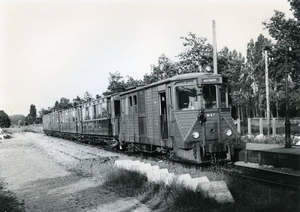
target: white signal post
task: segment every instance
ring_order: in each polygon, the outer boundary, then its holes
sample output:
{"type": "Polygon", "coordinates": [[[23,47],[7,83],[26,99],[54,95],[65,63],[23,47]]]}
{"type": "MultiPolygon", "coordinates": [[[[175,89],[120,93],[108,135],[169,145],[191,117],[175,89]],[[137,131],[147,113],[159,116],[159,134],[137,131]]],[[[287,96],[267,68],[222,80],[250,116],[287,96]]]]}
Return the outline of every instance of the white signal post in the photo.
{"type": "Polygon", "coordinates": [[[213,33],[213,60],[214,70],[214,74],[217,74],[218,70],[217,72],[217,46],[216,35],[216,31],[215,20],[212,21],[213,33]]]}
{"type": "Polygon", "coordinates": [[[264,51],[265,61],[265,76],[266,92],[266,104],[267,110],[266,114],[267,118],[267,129],[268,127],[267,132],[269,136],[270,126],[270,111],[269,94],[269,79],[268,75],[269,77],[268,70],[268,54],[267,50],[264,51]]]}

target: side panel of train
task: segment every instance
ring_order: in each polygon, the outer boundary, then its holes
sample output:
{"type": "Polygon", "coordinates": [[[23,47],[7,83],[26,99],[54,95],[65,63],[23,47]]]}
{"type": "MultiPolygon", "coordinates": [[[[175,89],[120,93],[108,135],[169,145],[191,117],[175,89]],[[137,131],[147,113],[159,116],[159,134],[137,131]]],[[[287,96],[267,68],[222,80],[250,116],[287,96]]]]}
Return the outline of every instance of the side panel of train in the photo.
{"type": "Polygon", "coordinates": [[[43,116],[43,128],[44,132],[48,135],[56,136],[60,136],[59,135],[61,131],[60,118],[61,120],[60,114],[58,112],[54,112],[50,114],[48,114],[43,116]]]}
{"type": "Polygon", "coordinates": [[[150,152],[161,150],[168,148],[172,148],[172,139],[168,135],[168,117],[166,101],[167,89],[166,85],[162,85],[160,86],[156,86],[136,91],[130,92],[121,96],[122,110],[122,116],[120,140],[133,145],[138,150],[150,152]]]}
{"type": "Polygon", "coordinates": [[[112,96],[114,97],[96,99],[96,100],[82,104],[76,107],[51,113],[43,116],[44,132],[49,135],[70,139],[74,139],[82,141],[91,141],[95,142],[105,140],[113,140],[118,137],[119,133],[120,102],[118,96],[112,96]]]}
{"type": "Polygon", "coordinates": [[[228,98],[227,81],[219,75],[203,74],[198,73],[173,78],[157,83],[120,94],[122,106],[120,140],[123,143],[129,143],[130,148],[141,151],[151,152],[160,151],[169,151],[176,158],[196,163],[210,162],[214,162],[218,160],[230,160],[233,153],[233,145],[237,142],[239,135],[235,129],[230,113],[228,98]],[[205,119],[200,119],[202,115],[205,119]]]}

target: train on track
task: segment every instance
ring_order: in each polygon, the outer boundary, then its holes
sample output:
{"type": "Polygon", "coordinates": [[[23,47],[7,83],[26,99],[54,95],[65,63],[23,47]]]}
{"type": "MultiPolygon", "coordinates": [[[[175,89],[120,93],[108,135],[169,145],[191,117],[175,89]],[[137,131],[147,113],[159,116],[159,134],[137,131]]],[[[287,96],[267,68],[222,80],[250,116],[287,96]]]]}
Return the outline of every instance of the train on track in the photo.
{"type": "Polygon", "coordinates": [[[81,104],[69,109],[53,112],[43,116],[43,131],[48,135],[85,142],[106,142],[111,145],[126,148],[132,151],[136,151],[152,153],[157,152],[166,153],[174,159],[198,164],[210,162],[231,160],[234,153],[234,145],[238,144],[240,136],[236,129],[231,116],[228,93],[228,79],[220,74],[206,73],[190,73],[177,76],[147,85],[133,88],[117,94],[103,97],[81,104]]]}

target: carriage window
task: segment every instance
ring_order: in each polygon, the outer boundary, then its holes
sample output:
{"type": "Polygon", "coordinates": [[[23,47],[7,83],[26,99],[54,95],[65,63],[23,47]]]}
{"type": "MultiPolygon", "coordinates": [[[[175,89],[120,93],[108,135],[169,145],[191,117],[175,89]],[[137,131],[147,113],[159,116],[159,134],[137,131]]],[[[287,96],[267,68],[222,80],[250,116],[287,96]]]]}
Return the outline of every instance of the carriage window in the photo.
{"type": "Polygon", "coordinates": [[[89,111],[87,106],[85,109],[85,120],[89,120],[90,119],[89,115],[89,111]]]}
{"type": "Polygon", "coordinates": [[[107,102],[103,102],[101,105],[101,109],[102,113],[101,116],[102,118],[106,118],[108,115],[107,106],[107,102]]]}
{"type": "Polygon", "coordinates": [[[227,100],[227,89],[226,85],[222,85],[220,88],[221,98],[221,107],[224,108],[228,107],[227,100]]]}
{"type": "Polygon", "coordinates": [[[96,109],[96,105],[93,105],[93,119],[96,119],[97,117],[96,109]]]}
{"type": "Polygon", "coordinates": [[[130,95],[129,100],[129,105],[132,106],[132,97],[130,95]]]}
{"type": "Polygon", "coordinates": [[[124,100],[125,102],[125,115],[128,115],[129,114],[128,101],[128,97],[124,100]]]}
{"type": "Polygon", "coordinates": [[[217,106],[217,99],[216,86],[214,85],[206,85],[204,86],[203,87],[203,95],[204,105],[206,109],[212,108],[216,108],[217,106]]]}
{"type": "Polygon", "coordinates": [[[98,113],[97,118],[102,118],[102,109],[101,104],[98,104],[97,107],[97,115],[98,113]]]}
{"type": "Polygon", "coordinates": [[[194,85],[186,85],[184,86],[180,86],[176,87],[177,109],[180,110],[193,110],[198,109],[197,94],[197,93],[196,89],[194,85]]]}
{"type": "Polygon", "coordinates": [[[137,105],[137,96],[135,94],[133,97],[134,101],[134,105],[137,105]]]}

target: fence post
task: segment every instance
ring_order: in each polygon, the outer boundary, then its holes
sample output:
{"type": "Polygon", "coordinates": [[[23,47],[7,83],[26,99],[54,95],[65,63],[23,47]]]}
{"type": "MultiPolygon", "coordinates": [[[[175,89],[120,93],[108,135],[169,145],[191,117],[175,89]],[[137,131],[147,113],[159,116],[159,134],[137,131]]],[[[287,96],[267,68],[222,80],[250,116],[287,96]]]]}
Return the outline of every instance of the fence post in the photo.
{"type": "Polygon", "coordinates": [[[251,118],[248,118],[248,135],[251,135],[252,134],[251,129],[251,118]]]}
{"type": "Polygon", "coordinates": [[[260,134],[263,134],[263,119],[261,118],[259,118],[259,124],[260,134]]]}
{"type": "Polygon", "coordinates": [[[276,118],[273,118],[272,121],[272,132],[274,133],[272,133],[275,138],[276,134],[276,118]]]}
{"type": "Polygon", "coordinates": [[[239,117],[237,120],[237,130],[240,134],[241,132],[241,123],[239,117]]]}

